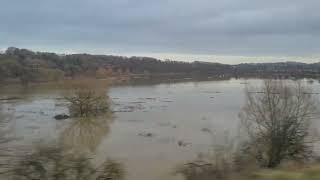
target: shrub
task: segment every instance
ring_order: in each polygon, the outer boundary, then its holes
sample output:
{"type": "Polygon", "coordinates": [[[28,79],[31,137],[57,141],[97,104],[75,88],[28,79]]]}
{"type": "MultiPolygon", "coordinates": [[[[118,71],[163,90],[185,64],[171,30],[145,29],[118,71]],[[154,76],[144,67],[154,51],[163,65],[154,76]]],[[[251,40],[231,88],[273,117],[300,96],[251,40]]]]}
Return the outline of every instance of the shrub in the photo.
{"type": "Polygon", "coordinates": [[[312,150],[311,145],[312,145],[308,138],[309,136],[309,125],[315,111],[315,105],[313,100],[311,91],[302,86],[299,82],[294,86],[290,86],[280,81],[265,81],[265,82],[262,88],[255,92],[247,88],[246,99],[246,103],[240,115],[241,121],[245,128],[248,138],[248,142],[249,146],[248,153],[252,153],[261,166],[271,168],[278,166],[283,160],[304,160],[310,157],[312,150]]]}

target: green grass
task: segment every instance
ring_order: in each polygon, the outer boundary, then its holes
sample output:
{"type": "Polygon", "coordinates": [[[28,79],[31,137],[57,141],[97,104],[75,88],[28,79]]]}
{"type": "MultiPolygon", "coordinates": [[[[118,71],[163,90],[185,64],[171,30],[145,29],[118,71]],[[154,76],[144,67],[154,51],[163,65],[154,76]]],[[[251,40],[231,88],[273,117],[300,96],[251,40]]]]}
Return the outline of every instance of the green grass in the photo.
{"type": "Polygon", "coordinates": [[[297,169],[299,168],[284,170],[260,170],[254,173],[252,173],[246,177],[241,178],[237,178],[235,179],[244,180],[320,180],[320,165],[316,165],[318,166],[313,166],[297,169]]]}

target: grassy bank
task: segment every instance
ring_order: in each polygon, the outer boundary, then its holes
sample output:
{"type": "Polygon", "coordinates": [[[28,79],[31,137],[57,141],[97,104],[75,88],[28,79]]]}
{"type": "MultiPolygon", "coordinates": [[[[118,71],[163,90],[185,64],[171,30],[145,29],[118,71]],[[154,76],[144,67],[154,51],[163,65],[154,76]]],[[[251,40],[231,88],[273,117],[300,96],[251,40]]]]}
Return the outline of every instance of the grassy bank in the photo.
{"type": "Polygon", "coordinates": [[[229,180],[320,180],[320,165],[318,164],[319,165],[314,165],[306,167],[300,168],[281,169],[267,170],[258,170],[257,172],[249,173],[249,175],[238,176],[234,176],[229,180]]]}

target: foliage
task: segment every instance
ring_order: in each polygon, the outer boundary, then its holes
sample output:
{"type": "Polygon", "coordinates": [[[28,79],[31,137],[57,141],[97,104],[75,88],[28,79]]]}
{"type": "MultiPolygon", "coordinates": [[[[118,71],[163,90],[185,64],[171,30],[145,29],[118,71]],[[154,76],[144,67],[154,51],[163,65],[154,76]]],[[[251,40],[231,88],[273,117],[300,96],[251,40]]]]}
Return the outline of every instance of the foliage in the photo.
{"type": "Polygon", "coordinates": [[[64,77],[90,76],[93,77],[104,78],[112,75],[117,76],[125,74],[127,75],[131,73],[136,74],[143,74],[146,72],[152,72],[153,74],[162,73],[214,73],[232,71],[231,66],[214,63],[204,63],[198,62],[192,63],[172,61],[162,61],[157,59],[146,57],[125,57],[121,56],[99,55],[80,54],[62,55],[44,52],[34,52],[29,50],[10,47],[4,54],[0,54],[0,69],[5,71],[0,71],[2,79],[10,79],[14,78],[23,81],[46,81],[60,79],[64,77]],[[44,73],[43,71],[48,71],[44,73]]]}
{"type": "Polygon", "coordinates": [[[131,57],[104,55],[74,54],[67,55],[44,52],[35,52],[25,49],[21,49],[13,47],[9,47],[5,53],[0,55],[0,80],[4,81],[13,79],[20,80],[23,82],[48,81],[66,78],[82,76],[91,77],[104,78],[112,76],[129,75],[135,74],[148,76],[152,75],[171,74],[177,75],[179,74],[185,77],[210,76],[216,76],[220,77],[227,76],[245,77],[250,76],[271,77],[318,77],[320,73],[320,63],[307,64],[294,62],[274,63],[241,64],[235,65],[231,65],[196,61],[191,63],[167,60],[163,61],[158,59],[147,57],[131,57]],[[51,73],[43,73],[43,70],[53,72],[54,79],[51,73]]]}

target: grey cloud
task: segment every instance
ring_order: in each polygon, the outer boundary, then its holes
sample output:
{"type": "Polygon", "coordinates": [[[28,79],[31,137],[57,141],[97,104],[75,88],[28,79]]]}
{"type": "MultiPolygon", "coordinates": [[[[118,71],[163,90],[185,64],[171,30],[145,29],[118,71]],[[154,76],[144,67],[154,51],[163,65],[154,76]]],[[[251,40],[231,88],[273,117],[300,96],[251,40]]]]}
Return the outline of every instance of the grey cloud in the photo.
{"type": "Polygon", "coordinates": [[[271,0],[267,1],[237,0],[111,0],[30,0],[26,1],[16,0],[0,0],[0,47],[12,45],[20,45],[26,47],[40,46],[47,47],[63,47],[71,49],[75,47],[104,49],[113,48],[120,52],[133,52],[190,53],[195,53],[252,56],[271,56],[275,55],[292,56],[315,54],[319,52],[320,32],[320,14],[318,10],[320,6],[320,1],[314,0],[303,1],[299,0],[271,0]]]}

